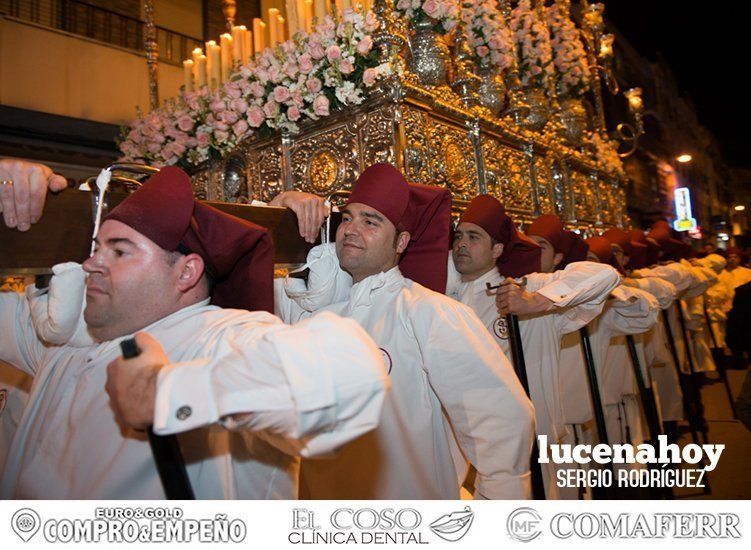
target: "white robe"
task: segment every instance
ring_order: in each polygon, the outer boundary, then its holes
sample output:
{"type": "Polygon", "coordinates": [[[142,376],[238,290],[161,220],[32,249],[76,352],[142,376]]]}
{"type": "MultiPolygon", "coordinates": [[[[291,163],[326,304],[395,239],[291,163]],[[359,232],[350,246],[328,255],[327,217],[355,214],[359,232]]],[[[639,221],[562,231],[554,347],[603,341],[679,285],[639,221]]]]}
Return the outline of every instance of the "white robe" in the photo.
{"type": "Polygon", "coordinates": [[[33,380],[30,376],[14,368],[6,363],[0,361],[0,475],[2,475],[6,458],[13,438],[21,419],[33,380]]]}
{"type": "MultiPolygon", "coordinates": [[[[644,334],[644,359],[649,367],[661,422],[682,420],[684,416],[683,405],[683,396],[675,362],[673,358],[661,313],[660,317],[652,329],[644,334]]],[[[677,293],[676,287],[668,281],[655,277],[634,279],[626,279],[626,283],[641,289],[651,294],[657,299],[660,309],[669,311],[673,309],[677,293]]]]}
{"type": "MultiPolygon", "coordinates": [[[[539,293],[553,302],[555,309],[552,313],[520,318],[519,324],[531,397],[535,407],[537,433],[547,435],[548,441],[557,442],[566,432],[559,385],[559,354],[562,335],[578,330],[599,314],[609,293],[618,283],[619,278],[617,272],[609,266],[591,262],[578,262],[569,265],[566,269],[549,274],[537,273],[527,275],[526,290],[539,293]]],[[[452,282],[446,293],[474,309],[506,356],[510,354],[508,335],[503,330],[506,321],[498,314],[494,294],[486,292],[486,284],[497,285],[503,280],[496,267],[474,281],[464,283],[457,281],[452,282]]],[[[555,467],[547,463],[544,476],[547,498],[556,498],[555,467]]]]}
{"type": "MultiPolygon", "coordinates": [[[[196,498],[295,498],[299,460],[286,452],[325,453],[376,425],[387,382],[383,364],[373,344],[354,323],[328,316],[299,327],[287,327],[269,313],[219,309],[206,301],[184,308],[143,329],[159,340],[173,364],[160,371],[154,430],[160,434],[191,430],[178,436],[196,498]],[[201,428],[235,412],[251,413],[245,422],[250,429],[233,433],[218,425],[201,428]],[[188,405],[194,413],[184,420],[176,418],[176,409],[188,405]],[[321,354],[329,344],[325,361],[321,354]],[[225,375],[224,364],[233,374],[225,375]]],[[[55,347],[40,343],[32,325],[27,300],[17,295],[0,293],[0,358],[35,377],[29,400],[12,443],[0,489],[0,497],[31,499],[161,499],[165,497],[145,434],[124,427],[115,421],[105,389],[106,366],[120,354],[119,339],[83,348],[55,347]]]]}
{"type": "MultiPolygon", "coordinates": [[[[453,454],[457,443],[464,456],[477,470],[475,498],[516,499],[530,497],[529,457],[534,433],[532,407],[506,358],[470,308],[403,277],[397,268],[371,276],[352,286],[348,300],[323,308],[358,321],[380,348],[390,367],[391,388],[378,429],[347,445],[332,461],[304,461],[303,478],[311,498],[340,499],[457,499],[459,495],[458,473],[463,469],[462,457],[453,454]]],[[[302,310],[281,291],[282,281],[278,279],[276,303],[281,316],[291,322],[310,313],[302,310]]]]}

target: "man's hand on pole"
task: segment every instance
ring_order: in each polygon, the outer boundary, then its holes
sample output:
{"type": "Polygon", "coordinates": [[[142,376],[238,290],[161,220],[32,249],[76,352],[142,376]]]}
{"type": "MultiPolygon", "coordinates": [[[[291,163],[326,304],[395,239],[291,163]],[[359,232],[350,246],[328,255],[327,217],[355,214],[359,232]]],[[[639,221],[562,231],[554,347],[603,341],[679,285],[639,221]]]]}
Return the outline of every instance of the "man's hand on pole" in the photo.
{"type": "Polygon", "coordinates": [[[496,295],[496,304],[498,312],[502,315],[511,314],[522,316],[544,313],[551,310],[553,306],[552,301],[545,297],[535,292],[528,292],[524,288],[511,278],[507,278],[499,285],[496,295]]]}
{"type": "Polygon", "coordinates": [[[40,219],[44,207],[47,191],[57,192],[67,188],[67,182],[64,177],[56,174],[46,165],[15,159],[0,159],[0,209],[6,226],[26,231],[40,219]]]}
{"type": "Polygon", "coordinates": [[[136,357],[129,359],[119,357],[108,365],[105,389],[109,395],[113,409],[117,417],[125,424],[136,429],[145,429],[153,423],[158,374],[161,368],[170,362],[159,342],[147,333],[138,333],[135,337],[136,344],[140,350],[140,354],[136,357]]]}

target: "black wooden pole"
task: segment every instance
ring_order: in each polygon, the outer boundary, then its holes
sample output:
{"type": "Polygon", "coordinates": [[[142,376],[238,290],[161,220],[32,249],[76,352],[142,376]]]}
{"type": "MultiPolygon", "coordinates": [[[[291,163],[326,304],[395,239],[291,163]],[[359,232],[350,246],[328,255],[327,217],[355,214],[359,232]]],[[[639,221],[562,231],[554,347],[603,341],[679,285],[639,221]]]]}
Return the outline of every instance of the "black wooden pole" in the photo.
{"type": "MultiPolygon", "coordinates": [[[[169,500],[196,500],[194,495],[177,439],[175,435],[159,436],[155,434],[151,426],[148,429],[148,439],[161,481],[166,495],[169,500]]],[[[136,344],[134,339],[127,339],[120,342],[122,354],[125,359],[130,359],[138,356],[140,351],[136,344]]]]}
{"type": "MultiPolygon", "coordinates": [[[[599,442],[608,446],[609,442],[604,414],[604,409],[598,381],[597,374],[588,327],[586,324],[580,330],[581,343],[583,351],[595,421],[599,442]]],[[[593,499],[603,499],[607,498],[607,490],[603,487],[593,487],[592,492],[593,499]]],[[[607,468],[613,473],[613,468],[612,463],[608,463],[607,468]]]]}
{"type": "MultiPolygon", "coordinates": [[[[506,315],[506,321],[509,334],[509,341],[514,369],[528,397],[531,397],[523,349],[517,316],[510,313],[506,315]]],[[[535,439],[530,460],[530,467],[533,496],[534,500],[546,500],[544,484],[541,466],[539,462],[539,450],[536,437],[535,439]]]]}
{"type": "Polygon", "coordinates": [[[669,320],[667,310],[661,310],[662,318],[665,330],[679,383],[683,396],[684,413],[688,422],[692,437],[693,443],[698,444],[699,440],[693,403],[687,384],[685,382],[685,376],[681,370],[677,348],[669,320]]]}

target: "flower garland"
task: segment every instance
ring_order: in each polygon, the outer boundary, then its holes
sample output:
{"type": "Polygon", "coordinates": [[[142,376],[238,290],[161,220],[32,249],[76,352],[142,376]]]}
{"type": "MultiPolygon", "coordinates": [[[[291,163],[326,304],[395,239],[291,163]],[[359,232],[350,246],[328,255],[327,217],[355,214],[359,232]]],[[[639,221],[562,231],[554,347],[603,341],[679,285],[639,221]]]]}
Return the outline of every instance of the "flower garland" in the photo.
{"type": "Polygon", "coordinates": [[[467,0],[462,5],[462,18],[467,36],[468,44],[472,50],[475,63],[480,64],[489,64],[503,70],[511,66],[513,62],[514,46],[512,35],[494,1],[490,0],[467,0]]]}
{"type": "Polygon", "coordinates": [[[459,4],[458,0],[397,0],[395,7],[396,11],[405,17],[410,22],[421,22],[427,20],[434,22],[434,30],[442,35],[451,32],[456,26],[458,22],[459,12],[459,4]]]}
{"type": "Polygon", "coordinates": [[[510,22],[510,26],[516,46],[519,74],[523,86],[544,86],[547,77],[553,75],[552,51],[549,32],[544,22],[540,20],[536,11],[532,9],[530,0],[520,0],[518,4],[512,11],[510,22]]]}
{"type": "Polygon", "coordinates": [[[211,92],[204,88],[196,92],[184,93],[178,99],[166,102],[160,109],[138,118],[123,130],[119,144],[124,160],[142,162],[158,166],[171,164],[196,165],[212,157],[221,156],[234,149],[241,140],[255,134],[266,135],[277,129],[297,134],[301,122],[328,116],[332,110],[363,103],[365,91],[379,80],[393,74],[394,70],[389,63],[379,64],[372,37],[379,24],[374,12],[363,13],[348,9],[335,19],[328,15],[310,34],[299,32],[291,39],[273,48],[267,48],[237,72],[218,90],[211,92]]]}
{"type": "Polygon", "coordinates": [[[556,3],[546,9],[546,18],[550,32],[553,60],[556,70],[556,83],[561,96],[579,98],[590,89],[589,72],[586,53],[578,30],[568,15],[566,7],[563,3],[556,3]]]}

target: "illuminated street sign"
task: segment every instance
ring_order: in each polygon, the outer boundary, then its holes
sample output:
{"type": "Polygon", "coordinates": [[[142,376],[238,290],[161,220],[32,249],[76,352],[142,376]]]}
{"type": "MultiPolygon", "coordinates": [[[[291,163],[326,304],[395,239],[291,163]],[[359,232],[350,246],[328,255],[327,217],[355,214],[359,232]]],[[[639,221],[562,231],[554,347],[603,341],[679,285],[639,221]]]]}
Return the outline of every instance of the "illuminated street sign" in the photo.
{"type": "Polygon", "coordinates": [[[678,231],[687,231],[695,229],[697,227],[697,223],[696,219],[692,217],[692,212],[689,188],[683,188],[676,188],[674,196],[675,205],[676,219],[673,223],[674,229],[678,231]]]}

